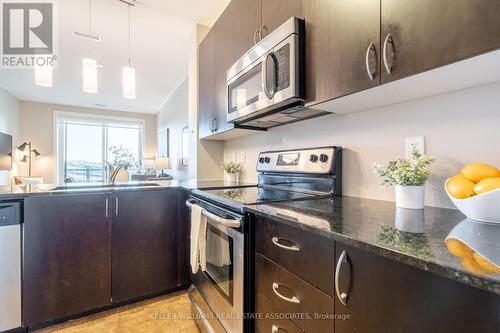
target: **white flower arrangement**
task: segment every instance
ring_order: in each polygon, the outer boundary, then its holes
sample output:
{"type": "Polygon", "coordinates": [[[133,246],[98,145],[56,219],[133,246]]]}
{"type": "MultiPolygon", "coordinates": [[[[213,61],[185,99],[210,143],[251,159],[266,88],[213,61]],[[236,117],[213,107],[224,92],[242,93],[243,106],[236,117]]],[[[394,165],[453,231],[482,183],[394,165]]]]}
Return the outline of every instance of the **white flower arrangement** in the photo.
{"type": "Polygon", "coordinates": [[[378,163],[373,164],[374,172],[383,178],[381,185],[386,186],[400,185],[403,186],[420,186],[425,184],[429,178],[431,174],[428,166],[435,162],[435,158],[430,158],[420,153],[418,149],[414,149],[411,154],[411,159],[399,159],[396,161],[389,161],[387,165],[383,165],[378,163]]]}
{"type": "Polygon", "coordinates": [[[222,168],[229,174],[233,174],[240,173],[242,169],[243,165],[242,163],[238,163],[234,161],[229,161],[231,162],[225,162],[222,164],[222,168]]]}

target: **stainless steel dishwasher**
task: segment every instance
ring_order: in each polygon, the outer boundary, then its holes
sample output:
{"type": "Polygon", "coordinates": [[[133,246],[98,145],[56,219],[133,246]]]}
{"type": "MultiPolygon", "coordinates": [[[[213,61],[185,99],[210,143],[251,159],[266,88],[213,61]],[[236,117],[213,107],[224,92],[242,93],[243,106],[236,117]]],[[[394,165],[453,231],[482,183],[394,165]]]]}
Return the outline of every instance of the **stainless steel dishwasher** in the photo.
{"type": "Polygon", "coordinates": [[[0,202],[0,299],[0,332],[13,329],[20,328],[22,324],[21,317],[21,263],[22,259],[21,254],[21,233],[22,215],[21,210],[22,206],[22,202],[0,202]]]}

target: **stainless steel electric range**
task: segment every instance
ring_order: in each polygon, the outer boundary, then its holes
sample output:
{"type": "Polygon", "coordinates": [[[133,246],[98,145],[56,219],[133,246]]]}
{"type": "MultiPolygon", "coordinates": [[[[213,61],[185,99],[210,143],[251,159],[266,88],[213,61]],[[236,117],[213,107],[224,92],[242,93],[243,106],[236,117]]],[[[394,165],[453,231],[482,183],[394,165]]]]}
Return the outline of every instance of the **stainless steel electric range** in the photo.
{"type": "Polygon", "coordinates": [[[203,215],[207,218],[206,249],[207,266],[205,271],[199,271],[191,276],[192,282],[189,293],[195,318],[202,332],[223,332],[238,333],[251,331],[251,321],[245,320],[252,311],[253,274],[252,215],[245,212],[245,206],[257,204],[318,199],[342,195],[342,147],[327,147],[265,152],[260,154],[257,162],[258,186],[212,190],[193,190],[189,200],[185,203],[189,206],[198,205],[204,208],[203,215]]]}

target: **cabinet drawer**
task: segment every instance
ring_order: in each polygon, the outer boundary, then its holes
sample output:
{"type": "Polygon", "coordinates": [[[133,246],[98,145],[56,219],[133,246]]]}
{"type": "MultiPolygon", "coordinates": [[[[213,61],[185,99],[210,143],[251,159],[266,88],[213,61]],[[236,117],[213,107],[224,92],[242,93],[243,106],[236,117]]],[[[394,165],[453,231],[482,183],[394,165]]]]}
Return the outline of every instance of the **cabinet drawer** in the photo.
{"type": "Polygon", "coordinates": [[[256,333],[304,333],[305,331],[297,326],[291,319],[291,317],[283,315],[279,309],[274,307],[267,297],[261,294],[259,295],[260,301],[258,305],[257,312],[260,316],[256,321],[256,333]]]}
{"type": "Polygon", "coordinates": [[[309,332],[333,332],[334,327],[334,323],[333,319],[321,319],[324,318],[333,318],[334,312],[334,299],[325,293],[284,269],[263,256],[257,253],[255,257],[256,285],[256,310],[268,308],[275,309],[277,313],[293,317],[293,321],[300,327],[309,332]]]}
{"type": "Polygon", "coordinates": [[[256,222],[256,251],[269,258],[283,267],[309,282],[332,296],[334,295],[334,240],[296,228],[287,225],[282,223],[261,217],[257,217],[256,222]]]}

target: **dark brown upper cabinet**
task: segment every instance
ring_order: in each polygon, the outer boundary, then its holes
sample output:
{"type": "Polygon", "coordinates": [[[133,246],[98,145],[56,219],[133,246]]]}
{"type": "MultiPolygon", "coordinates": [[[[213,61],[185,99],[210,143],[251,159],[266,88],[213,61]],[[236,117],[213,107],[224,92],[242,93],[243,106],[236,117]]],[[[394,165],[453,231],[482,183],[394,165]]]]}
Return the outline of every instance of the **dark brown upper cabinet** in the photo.
{"type": "Polygon", "coordinates": [[[75,315],[107,306],[111,304],[111,204],[109,196],[102,194],[93,194],[89,195],[69,195],[34,197],[25,200],[23,291],[23,320],[25,325],[31,326],[75,315]]]}
{"type": "Polygon", "coordinates": [[[148,191],[126,191],[116,194],[113,204],[113,245],[112,288],[113,302],[125,301],[157,293],[174,289],[186,281],[178,281],[178,261],[185,262],[186,258],[179,255],[178,249],[185,247],[183,232],[178,233],[182,227],[177,222],[177,190],[150,190],[148,191]]]}
{"type": "Polygon", "coordinates": [[[227,122],[227,106],[228,102],[227,89],[227,70],[236,62],[236,57],[234,52],[235,34],[235,5],[232,1],[227,7],[223,14],[215,24],[212,29],[214,37],[215,74],[214,83],[215,101],[214,105],[215,109],[214,113],[216,118],[214,122],[215,132],[219,133],[234,128],[233,124],[227,122]]]}
{"type": "Polygon", "coordinates": [[[263,38],[273,31],[283,23],[293,16],[303,19],[305,18],[306,0],[262,0],[262,29],[261,36],[263,38]]]}
{"type": "Polygon", "coordinates": [[[386,49],[385,56],[381,53],[383,66],[382,79],[383,83],[392,81],[438,67],[500,47],[500,0],[445,0],[441,1],[427,0],[382,0],[382,35],[382,49],[386,49]]]}
{"type": "Polygon", "coordinates": [[[315,0],[306,2],[306,102],[315,104],[376,86],[380,84],[380,0],[315,0]]]}
{"type": "Polygon", "coordinates": [[[211,135],[216,129],[214,122],[215,114],[215,97],[216,93],[215,86],[215,67],[214,44],[214,35],[213,30],[210,30],[202,42],[199,47],[199,126],[199,137],[203,138],[211,135]]]}
{"type": "Polygon", "coordinates": [[[337,242],[336,244],[337,296],[335,300],[335,312],[338,318],[335,322],[335,333],[365,332],[376,333],[421,333],[424,327],[433,327],[441,333],[468,332],[498,332],[500,301],[496,295],[433,274],[408,265],[337,242]]]}
{"type": "MultiPolygon", "coordinates": [[[[234,53],[235,57],[230,66],[253,46],[258,39],[257,33],[262,24],[262,5],[261,0],[232,0],[229,6],[233,10],[228,13],[233,15],[234,23],[234,53]]],[[[220,19],[224,20],[225,13],[220,19]]]]}

